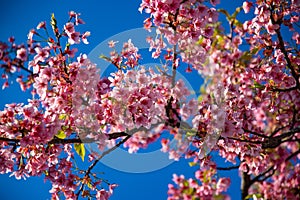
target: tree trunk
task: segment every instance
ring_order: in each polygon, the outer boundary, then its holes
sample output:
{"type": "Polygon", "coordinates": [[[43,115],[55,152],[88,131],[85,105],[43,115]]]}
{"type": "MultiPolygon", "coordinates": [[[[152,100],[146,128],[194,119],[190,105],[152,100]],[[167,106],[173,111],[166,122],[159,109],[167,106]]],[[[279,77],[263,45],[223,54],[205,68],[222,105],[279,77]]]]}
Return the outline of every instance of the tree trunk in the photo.
{"type": "Polygon", "coordinates": [[[240,199],[244,200],[248,195],[248,190],[251,184],[250,181],[251,183],[250,175],[249,175],[245,172],[242,173],[241,182],[241,196],[242,198],[240,199]]]}

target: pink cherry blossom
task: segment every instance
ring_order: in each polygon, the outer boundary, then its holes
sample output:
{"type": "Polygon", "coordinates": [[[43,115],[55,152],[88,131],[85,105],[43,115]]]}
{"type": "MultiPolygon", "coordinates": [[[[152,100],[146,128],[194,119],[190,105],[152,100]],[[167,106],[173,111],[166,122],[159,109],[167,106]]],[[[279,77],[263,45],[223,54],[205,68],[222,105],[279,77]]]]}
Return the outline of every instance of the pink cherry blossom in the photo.
{"type": "Polygon", "coordinates": [[[243,1],[243,6],[242,6],[244,10],[245,13],[249,13],[250,10],[253,4],[251,3],[253,2],[246,1],[244,3],[243,1]]]}
{"type": "MultiPolygon", "coordinates": [[[[129,153],[134,153],[154,142],[161,141],[162,151],[169,154],[169,158],[175,160],[188,159],[195,172],[193,177],[182,175],[173,175],[173,184],[168,184],[168,199],[230,199],[226,193],[230,184],[230,177],[221,177],[219,171],[235,169],[244,183],[241,187],[242,198],[248,197],[270,199],[298,199],[299,171],[299,130],[300,84],[298,67],[300,63],[298,50],[295,45],[299,44],[298,22],[300,9],[296,0],[288,2],[279,0],[261,1],[245,1],[242,7],[245,12],[240,12],[240,8],[223,22],[218,22],[218,15],[226,14],[225,10],[218,10],[214,7],[219,1],[208,2],[189,0],[185,1],[173,0],[143,0],[139,10],[146,13],[145,29],[155,31],[155,36],[147,38],[153,58],[159,58],[162,63],[161,67],[145,67],[138,48],[134,44],[134,38],[120,44],[114,41],[109,42],[110,54],[100,56],[113,65],[115,70],[106,77],[99,77],[99,71],[96,65],[89,60],[87,55],[79,52],[72,46],[81,42],[86,44],[90,32],[78,32],[77,25],[84,23],[79,13],[69,12],[69,20],[61,29],[53,14],[51,22],[52,31],[48,31],[45,22],[41,22],[36,29],[29,32],[27,45],[17,44],[12,36],[7,43],[0,42],[0,67],[3,71],[1,76],[4,88],[8,87],[15,76],[23,91],[30,89],[33,97],[26,102],[7,104],[0,113],[0,174],[8,173],[18,179],[43,175],[52,185],[50,192],[54,200],[63,196],[67,199],[94,197],[98,199],[109,199],[117,185],[104,180],[95,175],[93,167],[105,154],[107,148],[112,150],[122,144],[129,153]],[[190,97],[191,92],[186,86],[186,82],[179,78],[177,72],[186,69],[191,72],[193,67],[205,81],[200,89],[201,96],[196,99],[190,97]],[[74,168],[75,154],[88,159],[90,166],[88,170],[74,168]],[[86,143],[96,143],[96,148],[105,153],[88,152],[84,155],[83,150],[86,143]],[[231,167],[224,167],[214,161],[217,156],[229,162],[231,167]],[[49,38],[39,42],[44,34],[49,38]],[[291,32],[287,35],[283,34],[285,29],[291,32]],[[121,45],[121,50],[117,51],[117,45],[121,45]],[[255,12],[250,15],[251,6],[255,12]],[[80,145],[81,153],[77,151],[80,145]],[[166,138],[162,134],[170,136],[166,138]]],[[[185,75],[188,81],[193,72],[185,75]]]]}
{"type": "Polygon", "coordinates": [[[46,29],[46,22],[44,21],[42,22],[40,22],[37,26],[37,30],[42,29],[40,28],[46,29]]]}
{"type": "Polygon", "coordinates": [[[110,48],[114,48],[116,43],[118,43],[118,41],[114,41],[112,40],[108,42],[108,44],[110,48]]]}
{"type": "Polygon", "coordinates": [[[90,32],[88,31],[84,33],[81,38],[83,43],[85,44],[89,44],[88,40],[87,42],[87,37],[90,36],[90,32]]]}
{"type": "Polygon", "coordinates": [[[23,61],[26,61],[27,59],[27,53],[25,48],[20,48],[22,49],[18,49],[17,52],[17,58],[18,58],[23,61]]]}

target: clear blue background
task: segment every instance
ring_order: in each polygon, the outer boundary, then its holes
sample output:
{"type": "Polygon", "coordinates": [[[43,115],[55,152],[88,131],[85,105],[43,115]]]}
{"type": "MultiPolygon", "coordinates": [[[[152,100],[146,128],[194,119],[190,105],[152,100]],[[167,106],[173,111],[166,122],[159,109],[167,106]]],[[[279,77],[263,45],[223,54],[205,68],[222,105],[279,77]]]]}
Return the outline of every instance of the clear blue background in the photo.
{"type": "MultiPolygon", "coordinates": [[[[97,44],[113,35],[130,29],[142,27],[142,22],[146,17],[138,12],[140,1],[125,0],[110,1],[88,0],[84,1],[74,0],[46,0],[42,1],[34,0],[11,0],[9,1],[1,1],[0,24],[0,41],[6,41],[9,36],[15,36],[17,43],[26,42],[28,32],[31,28],[35,28],[40,21],[49,21],[51,13],[55,13],[57,19],[60,27],[61,27],[68,17],[67,13],[71,10],[81,13],[86,24],[82,26],[82,29],[91,31],[91,35],[89,39],[90,44],[82,47],[79,51],[88,54],[97,44]]],[[[168,183],[172,183],[172,173],[183,174],[187,177],[192,177],[196,167],[190,168],[186,161],[175,162],[166,168],[154,172],[141,174],[135,174],[120,172],[105,166],[100,163],[94,170],[106,173],[102,176],[111,182],[119,184],[114,193],[111,199],[116,200],[137,200],[141,199],[148,200],[158,200],[167,198],[167,187],[168,183]]],[[[7,174],[5,175],[0,175],[0,199],[5,200],[28,199],[50,199],[49,191],[51,187],[48,181],[45,183],[42,177],[32,177],[26,180],[17,180],[7,174]]],[[[19,86],[16,84],[4,91],[0,90],[0,107],[2,110],[5,103],[18,102],[24,102],[30,96],[19,91],[19,86]]],[[[232,182],[229,192],[232,199],[240,199],[240,181],[236,169],[232,172],[225,172],[220,175],[232,176],[232,182]]],[[[240,6],[243,1],[235,0],[224,1],[222,6],[227,8],[231,12],[235,9],[236,5],[240,6]]]]}

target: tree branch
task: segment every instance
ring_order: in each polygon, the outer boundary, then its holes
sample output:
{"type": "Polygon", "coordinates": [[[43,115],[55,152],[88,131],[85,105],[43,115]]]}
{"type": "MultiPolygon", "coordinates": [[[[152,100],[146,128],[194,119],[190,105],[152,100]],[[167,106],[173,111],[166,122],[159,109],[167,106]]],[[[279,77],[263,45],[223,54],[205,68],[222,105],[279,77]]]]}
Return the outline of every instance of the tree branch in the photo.
{"type": "MultiPolygon", "coordinates": [[[[241,142],[245,142],[255,144],[262,144],[262,148],[264,149],[269,148],[275,148],[277,147],[284,142],[283,139],[291,136],[296,133],[300,132],[300,127],[295,127],[297,128],[292,129],[289,131],[281,134],[277,136],[273,137],[264,136],[258,133],[250,132],[251,133],[260,136],[264,138],[266,138],[266,140],[262,141],[256,141],[258,140],[253,141],[248,139],[243,139],[232,137],[226,137],[229,139],[235,140],[241,142]]],[[[248,132],[250,131],[247,130],[243,130],[248,132]]],[[[221,137],[219,138],[223,139],[225,138],[221,137]]]]}
{"type": "Polygon", "coordinates": [[[241,192],[242,200],[246,199],[246,198],[248,195],[248,191],[252,183],[251,182],[250,175],[246,173],[248,172],[242,172],[241,183],[241,192]]]}
{"type": "Polygon", "coordinates": [[[289,92],[297,89],[297,86],[293,86],[295,87],[287,88],[271,88],[271,91],[280,92],[289,92]]]}
{"type": "MultiPolygon", "coordinates": [[[[91,138],[72,138],[62,139],[55,137],[49,141],[48,144],[66,144],[83,143],[92,143],[96,142],[96,140],[91,138]]],[[[108,140],[116,139],[120,137],[127,136],[128,136],[128,134],[124,132],[113,132],[115,133],[107,134],[108,138],[108,140]]],[[[14,143],[14,145],[20,142],[22,140],[20,139],[13,139],[2,137],[0,137],[0,141],[6,142],[10,142],[14,143]]]]}
{"type": "MultiPolygon", "coordinates": [[[[291,73],[295,80],[296,84],[295,89],[298,89],[300,92],[300,86],[299,77],[295,70],[294,69],[292,65],[292,63],[285,48],[284,41],[280,31],[280,28],[279,28],[275,30],[279,43],[279,48],[284,55],[285,59],[287,63],[287,67],[290,69],[291,73]]],[[[275,20],[272,14],[273,8],[270,13],[270,17],[272,24],[276,24],[280,26],[281,26],[281,22],[275,21],[275,20]]]]}
{"type": "Polygon", "coordinates": [[[237,166],[223,167],[218,167],[215,169],[220,170],[227,170],[238,169],[239,167],[239,165],[237,166]]]}
{"type": "Polygon", "coordinates": [[[242,128],[244,132],[249,132],[251,134],[264,138],[270,138],[268,136],[255,132],[248,130],[244,128],[242,128]]]}
{"type": "MultiPolygon", "coordinates": [[[[261,144],[264,142],[262,141],[255,141],[244,139],[237,138],[233,137],[226,137],[226,138],[234,140],[241,142],[243,142],[255,144],[261,144]]],[[[221,137],[219,138],[223,139],[225,138],[221,137]]]]}
{"type": "Polygon", "coordinates": [[[250,185],[254,184],[255,182],[259,181],[259,179],[263,177],[272,170],[274,170],[274,165],[272,165],[272,166],[267,169],[267,170],[255,177],[250,181],[251,184],[250,185]]]}
{"type": "Polygon", "coordinates": [[[17,143],[21,140],[17,139],[13,139],[2,137],[0,137],[0,141],[7,142],[13,142],[17,143]]]}
{"type": "Polygon", "coordinates": [[[13,60],[11,64],[15,65],[16,67],[21,69],[27,72],[32,75],[33,75],[33,72],[25,67],[24,68],[24,64],[21,60],[17,59],[15,60],[13,60]]]}
{"type": "MultiPolygon", "coordinates": [[[[90,174],[92,169],[96,166],[97,163],[106,155],[113,151],[127,141],[131,136],[132,135],[127,135],[125,138],[113,147],[105,151],[90,165],[87,170],[84,176],[85,177],[89,177],[90,174]]],[[[77,193],[76,194],[76,199],[78,200],[80,193],[83,191],[85,184],[86,183],[82,183],[77,193]]]]}
{"type": "MultiPolygon", "coordinates": [[[[254,184],[256,182],[261,181],[259,182],[264,181],[270,177],[275,173],[275,168],[274,170],[275,165],[272,165],[271,167],[266,170],[266,171],[259,175],[255,177],[250,181],[250,185],[254,184]],[[267,173],[271,172],[269,175],[265,176],[267,173]]],[[[300,153],[300,148],[299,150],[293,153],[286,158],[284,162],[286,162],[290,160],[292,158],[300,153]]]]}
{"type": "Polygon", "coordinates": [[[128,134],[124,132],[113,132],[115,133],[107,134],[109,140],[114,139],[116,139],[120,137],[127,136],[128,136],[128,134]]]}
{"type": "MultiPolygon", "coordinates": [[[[176,45],[174,45],[173,48],[173,57],[172,72],[172,87],[176,86],[175,85],[176,77],[176,73],[177,69],[176,64],[177,55],[176,50],[176,45]]],[[[174,34],[176,34],[175,31],[174,29],[174,34]]]]}
{"type": "Polygon", "coordinates": [[[300,132],[300,127],[295,127],[297,128],[292,129],[289,131],[277,136],[269,138],[265,141],[262,143],[262,147],[263,149],[270,148],[275,148],[280,145],[283,141],[283,139],[291,136],[296,133],[300,132]]]}
{"type": "Polygon", "coordinates": [[[297,156],[300,152],[300,148],[299,150],[293,153],[286,158],[285,161],[287,161],[291,159],[295,156],[297,156]]]}

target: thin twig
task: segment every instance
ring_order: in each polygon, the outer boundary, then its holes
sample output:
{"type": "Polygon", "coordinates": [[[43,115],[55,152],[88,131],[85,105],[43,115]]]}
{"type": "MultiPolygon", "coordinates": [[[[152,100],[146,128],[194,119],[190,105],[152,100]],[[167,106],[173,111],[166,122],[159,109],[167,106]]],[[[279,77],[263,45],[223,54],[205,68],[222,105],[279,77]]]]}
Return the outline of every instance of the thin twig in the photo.
{"type": "Polygon", "coordinates": [[[249,130],[248,130],[244,128],[241,128],[245,131],[243,132],[249,132],[251,134],[264,138],[270,138],[267,136],[262,134],[249,130]]]}
{"type": "Polygon", "coordinates": [[[289,140],[293,135],[294,134],[300,132],[300,127],[296,127],[296,128],[289,130],[291,131],[286,132],[274,137],[269,138],[265,141],[262,143],[262,147],[263,149],[268,148],[275,148],[284,142],[283,139],[289,137],[290,137],[289,140]]]}
{"type": "MultiPolygon", "coordinates": [[[[252,179],[251,181],[251,185],[256,182],[259,181],[263,181],[270,177],[274,174],[275,170],[275,168],[274,170],[275,165],[272,165],[271,167],[266,170],[266,171],[252,179]],[[272,169],[273,171],[268,176],[264,176],[271,171],[272,169]]],[[[295,152],[288,156],[285,160],[285,162],[289,161],[289,160],[300,153],[300,148],[299,150],[295,152]]]]}
{"type": "MultiPolygon", "coordinates": [[[[91,172],[91,171],[96,165],[103,157],[116,149],[121,145],[127,141],[131,136],[132,135],[127,135],[125,138],[113,147],[105,151],[90,165],[87,170],[84,176],[84,177],[88,177],[91,172]]],[[[77,193],[76,194],[76,199],[78,199],[81,192],[82,192],[85,185],[85,183],[82,183],[77,193]]]]}
{"type": "Polygon", "coordinates": [[[33,74],[33,72],[25,67],[24,68],[24,63],[20,60],[18,58],[18,61],[12,61],[12,64],[15,65],[16,65],[16,67],[21,69],[31,74],[32,76],[33,74]]]}
{"type": "MultiPolygon", "coordinates": [[[[177,55],[176,50],[176,45],[174,45],[173,48],[173,58],[172,73],[172,87],[176,86],[175,85],[176,77],[176,73],[177,69],[176,64],[177,55]]],[[[174,33],[175,35],[175,32],[174,33]]]]}
{"type": "MultiPolygon", "coordinates": [[[[275,30],[279,43],[279,48],[284,55],[285,59],[287,63],[287,67],[290,69],[291,73],[295,80],[296,84],[295,88],[299,90],[300,92],[300,86],[299,77],[292,65],[292,63],[285,48],[284,40],[283,39],[282,35],[280,31],[280,28],[279,28],[275,30]]],[[[272,22],[272,24],[276,24],[280,26],[281,26],[281,22],[276,22],[272,14],[273,8],[270,13],[270,18],[272,22]]]]}
{"type": "MultiPolygon", "coordinates": [[[[83,143],[91,143],[98,142],[94,139],[90,138],[72,138],[62,139],[55,137],[49,141],[48,144],[66,144],[83,143]]],[[[128,134],[124,132],[113,132],[115,133],[107,134],[108,138],[108,140],[115,139],[125,136],[128,136],[128,134]]],[[[0,137],[0,141],[7,142],[19,143],[22,140],[20,139],[14,139],[2,137],[0,137]]]]}
{"type": "Polygon", "coordinates": [[[0,137],[0,141],[7,142],[13,142],[17,143],[21,141],[18,139],[13,139],[2,137],[0,137]]]}
{"type": "Polygon", "coordinates": [[[215,169],[220,170],[227,170],[238,169],[239,167],[239,165],[237,166],[223,167],[218,167],[215,169]]]}
{"type": "MultiPolygon", "coordinates": [[[[254,144],[261,144],[264,142],[262,141],[255,141],[243,139],[232,137],[226,137],[226,138],[234,140],[241,142],[253,143],[254,144]]],[[[222,137],[221,137],[219,138],[224,138],[222,137]]]]}

